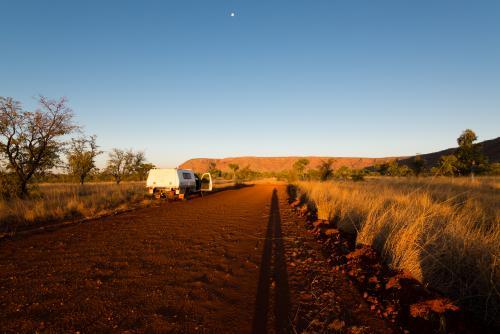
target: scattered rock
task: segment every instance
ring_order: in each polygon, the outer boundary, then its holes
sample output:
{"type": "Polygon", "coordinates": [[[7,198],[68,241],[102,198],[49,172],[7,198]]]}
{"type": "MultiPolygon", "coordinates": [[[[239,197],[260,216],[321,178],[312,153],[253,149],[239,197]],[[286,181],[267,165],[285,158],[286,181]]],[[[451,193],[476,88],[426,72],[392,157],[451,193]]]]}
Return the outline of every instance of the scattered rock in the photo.
{"type": "Polygon", "coordinates": [[[323,232],[325,236],[330,237],[336,236],[340,233],[338,229],[328,228],[330,229],[327,229],[323,232]]]}
{"type": "Polygon", "coordinates": [[[405,271],[401,271],[396,274],[396,275],[392,277],[388,280],[386,285],[386,289],[401,289],[403,285],[410,283],[411,284],[418,284],[418,282],[409,272],[405,271]]]}
{"type": "Polygon", "coordinates": [[[328,222],[323,220],[317,220],[313,222],[313,227],[318,228],[322,227],[320,226],[324,226],[328,225],[328,222]]]}
{"type": "Polygon", "coordinates": [[[345,322],[339,319],[335,319],[328,325],[328,329],[330,330],[337,331],[341,331],[345,326],[345,322]]]}
{"type": "Polygon", "coordinates": [[[417,318],[429,319],[432,313],[439,314],[443,314],[448,311],[454,312],[459,311],[459,307],[455,306],[452,301],[446,298],[436,298],[438,299],[427,300],[422,302],[416,303],[410,306],[410,313],[412,317],[417,318]]]}
{"type": "Polygon", "coordinates": [[[314,298],[312,294],[304,293],[303,292],[300,296],[300,300],[303,302],[309,302],[313,301],[314,298]]]}

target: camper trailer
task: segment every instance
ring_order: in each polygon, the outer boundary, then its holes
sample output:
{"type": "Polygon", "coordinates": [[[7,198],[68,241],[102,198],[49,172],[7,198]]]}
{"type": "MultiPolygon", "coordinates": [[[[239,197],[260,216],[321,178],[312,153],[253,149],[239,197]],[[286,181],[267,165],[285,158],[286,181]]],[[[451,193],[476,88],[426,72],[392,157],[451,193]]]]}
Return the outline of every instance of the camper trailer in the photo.
{"type": "Polygon", "coordinates": [[[158,169],[156,168],[150,170],[147,178],[146,185],[149,194],[153,195],[158,198],[164,197],[173,199],[174,198],[184,199],[188,198],[190,194],[212,191],[212,181],[210,173],[206,173],[199,177],[191,170],[187,169],[167,168],[158,169]]]}

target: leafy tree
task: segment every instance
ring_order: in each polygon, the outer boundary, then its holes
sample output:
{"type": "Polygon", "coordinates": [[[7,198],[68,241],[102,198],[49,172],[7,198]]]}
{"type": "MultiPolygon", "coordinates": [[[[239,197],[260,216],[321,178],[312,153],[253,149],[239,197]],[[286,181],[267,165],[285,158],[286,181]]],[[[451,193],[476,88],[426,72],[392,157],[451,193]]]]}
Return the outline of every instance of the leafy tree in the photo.
{"type": "Polygon", "coordinates": [[[331,178],[333,175],[334,170],[332,166],[334,162],[334,159],[329,159],[325,160],[321,161],[321,162],[318,168],[319,173],[321,181],[325,181],[331,178]]]}
{"type": "Polygon", "coordinates": [[[143,166],[146,164],[145,153],[141,151],[134,152],[130,150],[128,151],[131,152],[132,157],[130,169],[130,172],[133,173],[137,174],[139,178],[139,180],[144,180],[148,172],[151,168],[147,169],[149,166],[143,166]]]}
{"type": "Polygon", "coordinates": [[[413,174],[413,170],[409,167],[405,165],[399,165],[399,167],[397,173],[398,176],[411,176],[413,174]]]}
{"type": "Polygon", "coordinates": [[[88,175],[96,168],[95,163],[95,158],[102,153],[96,143],[96,136],[94,135],[87,138],[85,137],[76,138],[71,140],[69,148],[67,152],[67,166],[69,173],[78,177],[80,184],[83,184],[88,175]]]}
{"type": "Polygon", "coordinates": [[[393,161],[386,162],[376,166],[376,170],[378,171],[380,175],[393,176],[408,176],[412,174],[412,170],[407,166],[405,165],[400,165],[397,160],[391,160],[393,161]]]}
{"type": "Polygon", "coordinates": [[[247,166],[239,170],[238,175],[238,179],[243,180],[253,180],[261,176],[261,173],[257,172],[258,171],[251,170],[249,165],[247,165],[247,166]]]}
{"type": "Polygon", "coordinates": [[[232,172],[233,178],[233,179],[236,183],[236,180],[237,174],[236,174],[239,169],[239,165],[238,164],[230,163],[228,166],[232,172]]]}
{"type": "Polygon", "coordinates": [[[305,170],[307,166],[311,162],[307,159],[305,158],[301,158],[296,161],[295,161],[293,165],[293,169],[297,175],[298,175],[299,179],[304,180],[305,178],[305,170]]]}
{"type": "Polygon", "coordinates": [[[436,175],[451,176],[455,175],[458,170],[456,166],[458,161],[457,157],[454,155],[445,155],[440,157],[439,164],[438,166],[433,168],[433,173],[436,175]]]}
{"type": "Polygon", "coordinates": [[[216,162],[214,161],[210,161],[209,164],[208,168],[208,172],[209,172],[216,169],[216,162]]]}
{"type": "Polygon", "coordinates": [[[217,166],[215,161],[210,161],[209,164],[208,169],[208,173],[209,173],[214,177],[221,177],[222,175],[222,171],[218,169],[217,169],[216,165],[217,166]]]}
{"type": "Polygon", "coordinates": [[[400,174],[400,167],[397,161],[395,160],[388,162],[387,164],[387,168],[385,174],[385,175],[392,176],[399,176],[400,174]]]}
{"type": "Polygon", "coordinates": [[[363,169],[353,169],[351,173],[351,179],[354,181],[363,181],[366,173],[367,172],[363,169]]]}
{"type": "Polygon", "coordinates": [[[129,176],[136,171],[138,167],[144,160],[144,154],[141,152],[134,153],[132,150],[126,150],[118,149],[114,148],[109,154],[109,158],[107,163],[106,172],[113,176],[113,177],[118,185],[125,177],[129,176]]]}
{"type": "Polygon", "coordinates": [[[306,178],[309,180],[320,180],[321,174],[320,176],[320,171],[317,169],[309,169],[306,174],[306,178]]]}
{"type": "Polygon", "coordinates": [[[337,177],[343,179],[343,180],[347,180],[351,175],[351,170],[349,167],[345,166],[341,166],[335,173],[337,177]]]}
{"type": "Polygon", "coordinates": [[[473,144],[477,139],[476,135],[471,129],[467,129],[457,138],[457,142],[459,146],[455,152],[454,156],[455,155],[457,159],[456,166],[460,174],[469,175],[474,176],[474,171],[476,170],[480,171],[486,167],[487,162],[485,157],[482,151],[482,147],[478,144],[473,144]]]}
{"type": "Polygon", "coordinates": [[[390,166],[390,162],[386,162],[379,164],[375,165],[375,170],[381,175],[388,175],[388,171],[390,166]]]}
{"type": "Polygon", "coordinates": [[[151,163],[149,163],[143,162],[145,163],[140,163],[139,165],[135,167],[135,172],[136,172],[138,176],[140,181],[142,181],[146,179],[149,171],[154,168],[155,168],[155,165],[151,163]]]}
{"type": "Polygon", "coordinates": [[[417,154],[414,159],[413,164],[413,169],[416,176],[419,177],[422,172],[424,171],[426,162],[425,163],[425,159],[419,154],[417,154]]]}
{"type": "Polygon", "coordinates": [[[7,168],[13,173],[18,195],[22,197],[28,196],[28,186],[33,177],[41,174],[55,167],[60,161],[59,157],[65,143],[62,138],[75,130],[76,126],[73,122],[73,112],[67,105],[66,99],[53,100],[40,96],[38,100],[40,106],[33,112],[24,111],[19,102],[12,99],[0,97],[0,159],[5,159],[7,163],[7,168]]]}

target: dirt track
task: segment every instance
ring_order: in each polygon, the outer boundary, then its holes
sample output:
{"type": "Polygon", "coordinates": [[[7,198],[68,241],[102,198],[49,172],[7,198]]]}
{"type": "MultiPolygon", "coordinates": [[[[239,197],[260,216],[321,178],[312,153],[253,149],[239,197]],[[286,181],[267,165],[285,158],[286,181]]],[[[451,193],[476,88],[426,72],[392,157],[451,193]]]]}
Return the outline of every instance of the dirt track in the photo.
{"type": "MultiPolygon", "coordinates": [[[[285,202],[286,194],[283,186],[256,186],[233,190],[229,190],[184,202],[166,203],[159,207],[142,209],[128,213],[0,243],[0,332],[159,332],[212,332],[239,333],[290,332],[299,321],[296,317],[304,296],[303,289],[308,279],[291,264],[288,256],[297,245],[290,242],[301,229],[285,202]]],[[[335,289],[341,289],[337,302],[349,310],[339,310],[339,316],[350,325],[370,326],[370,332],[391,332],[388,325],[368,312],[362,297],[341,277],[334,278],[335,289]],[[350,311],[354,304],[363,313],[361,317],[350,311]]]]}

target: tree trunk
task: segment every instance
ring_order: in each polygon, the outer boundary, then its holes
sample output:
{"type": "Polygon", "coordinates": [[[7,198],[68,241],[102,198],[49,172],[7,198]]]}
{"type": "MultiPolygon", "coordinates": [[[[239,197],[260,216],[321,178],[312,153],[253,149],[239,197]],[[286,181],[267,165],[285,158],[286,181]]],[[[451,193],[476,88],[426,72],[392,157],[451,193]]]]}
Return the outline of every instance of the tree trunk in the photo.
{"type": "Polygon", "coordinates": [[[23,199],[27,197],[28,193],[27,181],[26,180],[22,180],[19,182],[18,189],[19,194],[18,192],[19,197],[23,199]]]}
{"type": "Polygon", "coordinates": [[[84,176],[80,176],[80,184],[83,185],[84,183],[85,176],[84,178],[84,176]]]}

